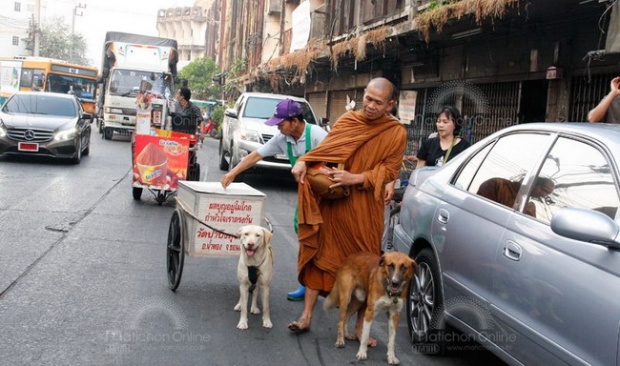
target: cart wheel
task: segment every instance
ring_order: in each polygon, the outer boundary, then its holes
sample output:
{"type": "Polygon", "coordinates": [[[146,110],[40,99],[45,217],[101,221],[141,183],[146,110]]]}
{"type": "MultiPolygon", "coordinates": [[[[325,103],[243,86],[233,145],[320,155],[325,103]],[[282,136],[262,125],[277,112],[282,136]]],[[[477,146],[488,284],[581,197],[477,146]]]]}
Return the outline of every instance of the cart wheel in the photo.
{"type": "Polygon", "coordinates": [[[179,285],[181,280],[184,262],[184,257],[185,253],[184,249],[185,231],[184,215],[177,209],[172,215],[169,228],[167,246],[167,266],[168,282],[169,288],[173,291],[175,291],[179,285]]]}
{"type": "Polygon", "coordinates": [[[190,167],[188,180],[193,181],[199,181],[200,179],[200,165],[199,163],[195,163],[191,169],[190,167]]]}
{"type": "Polygon", "coordinates": [[[163,203],[166,202],[167,198],[167,196],[166,192],[162,191],[159,191],[156,196],[155,199],[159,206],[162,206],[163,203]]]}
{"type": "Polygon", "coordinates": [[[134,200],[139,201],[141,198],[142,193],[143,189],[144,188],[137,187],[133,187],[132,193],[133,195],[134,200]]]}

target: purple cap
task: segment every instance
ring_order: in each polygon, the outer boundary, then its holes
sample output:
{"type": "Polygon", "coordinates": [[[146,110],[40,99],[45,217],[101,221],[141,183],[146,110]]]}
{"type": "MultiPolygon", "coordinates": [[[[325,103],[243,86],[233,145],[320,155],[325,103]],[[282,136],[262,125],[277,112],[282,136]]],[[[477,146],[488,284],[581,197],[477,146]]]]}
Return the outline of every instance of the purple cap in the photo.
{"type": "Polygon", "coordinates": [[[266,125],[274,126],[280,124],[283,120],[291,118],[302,114],[302,106],[297,102],[290,99],[284,99],[277,104],[276,109],[274,115],[265,122],[266,125]]]}

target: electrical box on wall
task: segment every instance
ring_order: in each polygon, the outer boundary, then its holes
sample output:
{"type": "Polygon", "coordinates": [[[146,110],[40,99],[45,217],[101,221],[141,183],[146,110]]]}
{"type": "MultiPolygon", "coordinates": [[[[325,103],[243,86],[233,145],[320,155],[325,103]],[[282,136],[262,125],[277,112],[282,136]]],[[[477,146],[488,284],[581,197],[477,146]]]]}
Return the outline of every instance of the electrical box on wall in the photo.
{"type": "Polygon", "coordinates": [[[563,70],[561,67],[551,66],[547,69],[546,74],[546,79],[549,80],[553,80],[562,79],[563,77],[563,70]]]}

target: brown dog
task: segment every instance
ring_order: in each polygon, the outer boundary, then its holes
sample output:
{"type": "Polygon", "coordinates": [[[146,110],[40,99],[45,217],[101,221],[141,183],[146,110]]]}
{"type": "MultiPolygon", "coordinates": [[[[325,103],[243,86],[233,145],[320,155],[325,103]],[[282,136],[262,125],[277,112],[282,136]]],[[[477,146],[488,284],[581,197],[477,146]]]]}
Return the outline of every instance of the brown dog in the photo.
{"type": "Polygon", "coordinates": [[[347,330],[347,323],[350,317],[366,304],[360,347],[356,356],[359,361],[367,358],[367,349],[371,325],[377,313],[386,309],[388,316],[388,332],[387,359],[389,364],[400,364],[394,353],[395,341],[395,335],[406,294],[407,287],[414,275],[415,261],[404,254],[397,252],[388,252],[380,256],[373,253],[364,252],[351,255],[346,259],[344,265],[337,271],[335,285],[323,305],[327,311],[337,305],[339,309],[339,317],[336,346],[340,348],[345,344],[344,338],[354,339],[354,336],[349,336],[347,330]]]}

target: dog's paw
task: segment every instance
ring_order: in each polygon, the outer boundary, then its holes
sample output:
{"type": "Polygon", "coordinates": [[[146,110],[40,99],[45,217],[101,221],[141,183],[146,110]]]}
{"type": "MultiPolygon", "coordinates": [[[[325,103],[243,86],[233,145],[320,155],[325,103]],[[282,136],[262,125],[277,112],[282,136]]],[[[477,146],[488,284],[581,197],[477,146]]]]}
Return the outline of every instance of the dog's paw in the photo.
{"type": "Polygon", "coordinates": [[[264,319],[263,322],[262,326],[269,329],[273,327],[272,323],[270,319],[264,319]]]}
{"type": "Polygon", "coordinates": [[[367,358],[367,352],[364,350],[359,349],[356,355],[356,359],[359,360],[366,360],[367,358]]]}
{"type": "Polygon", "coordinates": [[[399,365],[400,363],[400,361],[393,355],[388,354],[387,357],[388,364],[393,365],[399,365]]]}
{"type": "Polygon", "coordinates": [[[251,307],[250,313],[251,312],[253,314],[260,314],[260,311],[258,307],[251,307]]]}
{"type": "Polygon", "coordinates": [[[336,347],[339,348],[344,348],[345,346],[345,342],[343,338],[338,338],[335,344],[336,347]]]}
{"type": "Polygon", "coordinates": [[[249,328],[248,327],[247,321],[241,320],[240,320],[237,326],[237,328],[241,330],[245,330],[249,328]]]}

